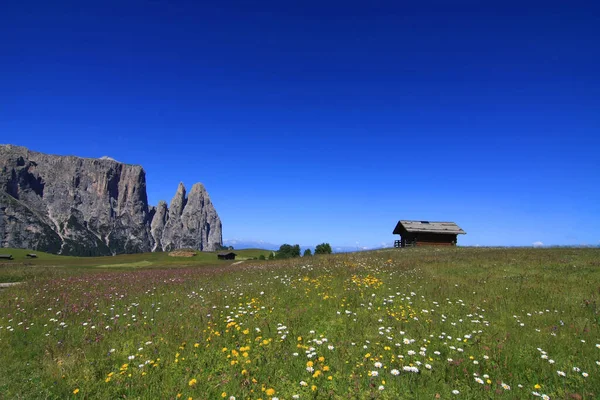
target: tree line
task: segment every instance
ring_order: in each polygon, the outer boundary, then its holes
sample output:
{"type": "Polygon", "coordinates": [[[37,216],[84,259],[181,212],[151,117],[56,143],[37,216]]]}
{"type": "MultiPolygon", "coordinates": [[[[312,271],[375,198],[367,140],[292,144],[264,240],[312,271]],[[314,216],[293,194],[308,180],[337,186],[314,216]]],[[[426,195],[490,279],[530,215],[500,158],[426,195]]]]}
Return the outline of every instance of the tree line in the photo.
{"type": "MultiPolygon", "coordinates": [[[[286,259],[291,258],[300,257],[301,250],[298,244],[293,245],[287,244],[282,244],[279,249],[274,255],[272,252],[268,259],[286,259]]],[[[331,254],[332,250],[330,243],[321,243],[315,247],[314,255],[331,254]]],[[[313,255],[310,249],[306,249],[303,254],[304,257],[312,256],[313,255]]],[[[258,258],[263,259],[267,259],[262,255],[258,258]]]]}

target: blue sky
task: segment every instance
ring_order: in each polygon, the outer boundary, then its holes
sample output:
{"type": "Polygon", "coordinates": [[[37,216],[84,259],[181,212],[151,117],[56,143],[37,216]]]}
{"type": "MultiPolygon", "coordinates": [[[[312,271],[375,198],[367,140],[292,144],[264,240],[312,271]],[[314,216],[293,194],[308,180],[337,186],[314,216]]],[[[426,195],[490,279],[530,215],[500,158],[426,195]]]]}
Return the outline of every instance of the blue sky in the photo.
{"type": "Polygon", "coordinates": [[[469,233],[458,240],[462,245],[600,244],[600,7],[593,2],[407,2],[363,1],[218,2],[152,1],[60,2],[8,1],[0,16],[0,143],[20,144],[37,151],[93,157],[107,155],[124,162],[145,166],[150,202],[170,201],[180,180],[188,186],[203,181],[223,221],[224,238],[310,245],[326,241],[339,246],[371,247],[393,242],[392,230],[399,219],[454,220],[469,233]]]}

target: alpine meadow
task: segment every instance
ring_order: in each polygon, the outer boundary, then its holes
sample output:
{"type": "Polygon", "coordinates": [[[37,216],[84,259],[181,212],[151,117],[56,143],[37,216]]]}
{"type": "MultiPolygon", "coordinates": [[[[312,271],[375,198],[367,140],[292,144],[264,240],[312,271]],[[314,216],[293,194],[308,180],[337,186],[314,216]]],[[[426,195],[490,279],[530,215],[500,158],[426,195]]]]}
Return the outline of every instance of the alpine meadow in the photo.
{"type": "MultiPolygon", "coordinates": [[[[181,268],[176,262],[157,268],[140,264],[148,254],[129,255],[130,261],[112,269],[106,266],[78,266],[75,258],[67,268],[34,261],[28,265],[34,275],[21,284],[0,291],[0,390],[4,398],[251,399],[333,399],[526,398],[593,399],[600,396],[600,249],[568,248],[463,248],[456,247],[383,250],[266,261],[223,262],[218,266],[202,263],[181,268]]],[[[10,267],[1,266],[0,275],[10,267]]]]}
{"type": "Polygon", "coordinates": [[[7,1],[0,7],[0,289],[0,400],[600,400],[600,1],[271,1],[220,0],[216,1],[7,1]]]}

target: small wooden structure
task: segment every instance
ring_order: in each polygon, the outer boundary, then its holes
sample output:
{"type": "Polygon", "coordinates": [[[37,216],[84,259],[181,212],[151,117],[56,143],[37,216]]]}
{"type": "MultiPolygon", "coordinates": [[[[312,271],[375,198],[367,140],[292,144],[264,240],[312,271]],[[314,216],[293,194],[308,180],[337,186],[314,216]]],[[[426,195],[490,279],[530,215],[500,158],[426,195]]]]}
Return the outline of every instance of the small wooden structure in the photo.
{"type": "Polygon", "coordinates": [[[225,253],[218,253],[218,259],[223,260],[234,260],[236,256],[236,253],[232,252],[229,252],[225,253]]]}
{"type": "Polygon", "coordinates": [[[453,222],[414,221],[404,220],[399,220],[392,234],[399,234],[402,238],[394,242],[394,247],[404,247],[429,245],[440,246],[454,246],[457,242],[457,236],[460,234],[466,234],[466,232],[459,227],[453,222]]]}
{"type": "Polygon", "coordinates": [[[29,253],[25,255],[29,258],[37,258],[37,255],[33,253],[29,253]]]}
{"type": "Polygon", "coordinates": [[[13,258],[12,254],[0,254],[0,260],[13,260],[13,258]]]}

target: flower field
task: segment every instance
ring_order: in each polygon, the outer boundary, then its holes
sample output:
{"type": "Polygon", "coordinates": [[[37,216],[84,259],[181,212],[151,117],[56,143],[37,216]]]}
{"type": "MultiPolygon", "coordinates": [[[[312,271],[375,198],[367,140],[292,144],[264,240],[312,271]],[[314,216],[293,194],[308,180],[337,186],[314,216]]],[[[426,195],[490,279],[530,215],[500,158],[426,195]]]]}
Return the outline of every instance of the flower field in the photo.
{"type": "Polygon", "coordinates": [[[234,266],[122,270],[118,271],[57,269],[55,273],[0,291],[0,398],[175,399],[447,399],[527,398],[578,399],[600,399],[600,249],[484,249],[454,248],[389,250],[263,262],[249,261],[234,266]]]}

